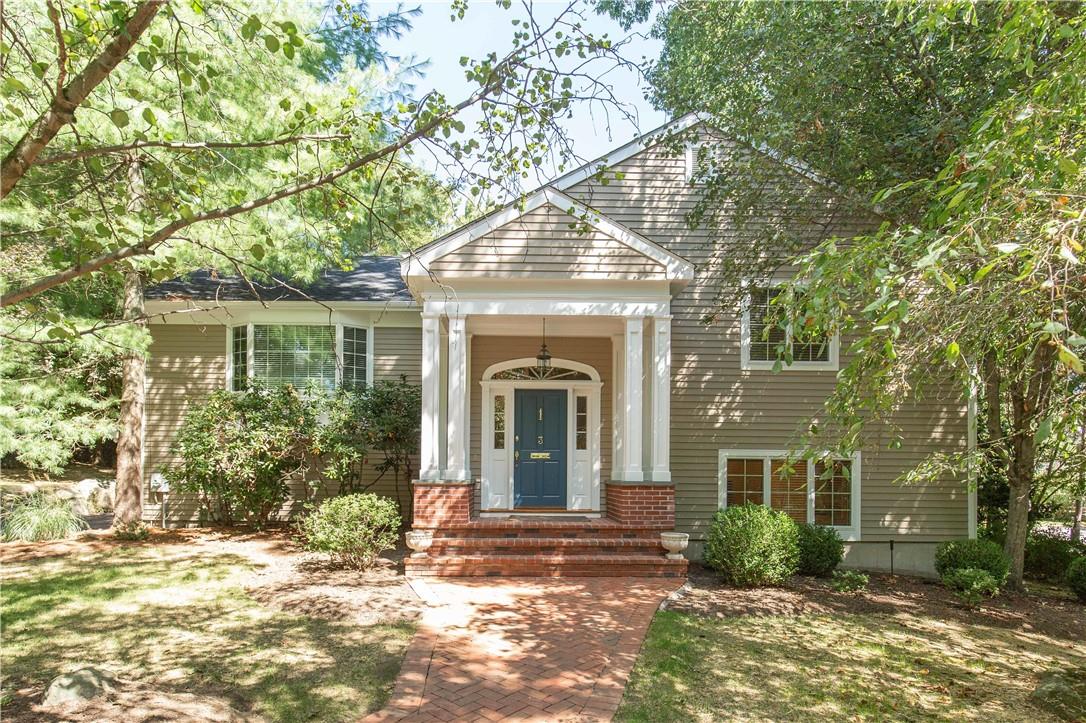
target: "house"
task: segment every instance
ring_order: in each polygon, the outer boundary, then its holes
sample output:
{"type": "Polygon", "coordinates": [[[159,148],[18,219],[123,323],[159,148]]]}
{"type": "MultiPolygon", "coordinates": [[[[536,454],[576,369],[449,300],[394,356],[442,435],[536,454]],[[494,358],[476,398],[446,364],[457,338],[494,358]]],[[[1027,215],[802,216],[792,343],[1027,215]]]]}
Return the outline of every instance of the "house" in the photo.
{"type": "MultiPolygon", "coordinates": [[[[796,351],[794,364],[773,372],[776,342],[763,342],[757,309],[766,305],[772,281],[750,279],[739,292],[749,296],[745,312],[704,319],[719,308],[715,261],[728,250],[717,235],[689,227],[686,217],[702,190],[692,177],[696,144],[726,142],[691,116],[650,133],[528,195],[523,203],[498,210],[399,258],[366,258],[351,272],[330,271],[306,289],[258,288],[259,302],[247,284],[198,274],[148,290],[148,312],[191,310],[155,321],[147,375],[145,468],[149,476],[168,459],[171,439],[187,408],[214,388],[231,388],[244,375],[296,382],[316,378],[328,383],[406,376],[423,387],[420,477],[414,485],[414,529],[435,532],[429,555],[407,560],[411,574],[682,574],[686,562],[664,558],[658,533],[674,530],[691,534],[688,556],[698,557],[713,511],[730,504],[767,503],[800,520],[835,526],[847,542],[846,565],[930,572],[936,542],[975,535],[975,497],[960,480],[937,479],[912,487],[893,480],[934,451],[964,450],[975,441],[968,400],[953,396],[905,401],[895,421],[906,437],[896,449],[877,436],[851,458],[836,460],[828,481],[822,467],[800,461],[787,475],[777,474],[804,423],[821,409],[847,348],[837,339],[796,351]],[[662,140],[677,130],[689,134],[686,151],[662,140]],[[605,183],[596,172],[603,166],[620,173],[605,183]]],[[[825,200],[837,193],[795,163],[788,163],[780,182],[810,184],[825,200]]],[[[845,237],[872,226],[874,218],[832,214],[831,230],[845,237]]],[[[196,520],[193,500],[169,500],[165,518],[176,525],[196,520]]],[[[146,515],[157,520],[163,511],[149,488],[146,515]]]]}

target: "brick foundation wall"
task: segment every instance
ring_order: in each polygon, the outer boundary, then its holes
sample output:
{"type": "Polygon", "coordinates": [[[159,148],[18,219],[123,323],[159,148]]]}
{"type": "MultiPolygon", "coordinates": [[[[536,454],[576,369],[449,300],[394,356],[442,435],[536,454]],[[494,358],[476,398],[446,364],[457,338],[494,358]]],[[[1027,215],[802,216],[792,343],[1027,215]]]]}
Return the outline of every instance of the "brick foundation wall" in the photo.
{"type": "Polygon", "coordinates": [[[415,481],[413,485],[413,529],[429,529],[466,524],[471,520],[474,495],[474,483],[433,483],[415,481]]]}
{"type": "Polygon", "coordinates": [[[675,525],[675,499],[674,487],[670,485],[628,485],[606,484],[607,516],[619,523],[632,526],[665,530],[673,530],[675,525]]]}

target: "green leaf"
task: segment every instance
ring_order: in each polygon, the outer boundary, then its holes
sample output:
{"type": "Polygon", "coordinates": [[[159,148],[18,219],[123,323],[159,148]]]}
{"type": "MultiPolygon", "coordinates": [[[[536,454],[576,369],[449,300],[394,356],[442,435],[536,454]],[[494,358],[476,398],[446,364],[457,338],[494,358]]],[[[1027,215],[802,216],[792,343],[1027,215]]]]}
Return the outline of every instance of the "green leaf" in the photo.
{"type": "Polygon", "coordinates": [[[274,36],[269,34],[264,35],[264,43],[266,47],[269,51],[274,53],[278,51],[280,47],[280,43],[278,39],[274,36]]]}
{"type": "Polygon", "coordinates": [[[1050,436],[1052,428],[1052,418],[1046,418],[1039,425],[1035,434],[1035,442],[1039,444],[1045,441],[1050,436]]]}
{"type": "Polygon", "coordinates": [[[146,70],[150,72],[154,66],[154,59],[150,52],[146,51],[142,51],[137,54],[137,59],[140,65],[146,70]]]}
{"type": "Polygon", "coordinates": [[[946,346],[945,353],[947,361],[953,364],[960,356],[960,349],[959,345],[956,341],[952,341],[946,346]]]}
{"type": "Polygon", "coordinates": [[[157,125],[157,119],[153,111],[147,106],[142,112],[141,116],[149,125],[153,126],[157,125]]]}
{"type": "Polygon", "coordinates": [[[1083,374],[1086,370],[1080,357],[1070,349],[1060,344],[1058,351],[1058,358],[1060,362],[1074,371],[1079,374],[1083,374]]]}
{"type": "Polygon", "coordinates": [[[250,253],[256,261],[262,260],[265,254],[264,249],[261,245],[255,244],[248,249],[250,253]]]}
{"type": "Polygon", "coordinates": [[[128,125],[130,121],[127,112],[119,108],[111,111],[109,114],[111,120],[117,128],[123,128],[128,125]]]}
{"type": "Polygon", "coordinates": [[[1077,175],[1078,171],[1078,164],[1070,158],[1065,157],[1061,157],[1057,163],[1059,170],[1066,175],[1071,176],[1077,175]]]}

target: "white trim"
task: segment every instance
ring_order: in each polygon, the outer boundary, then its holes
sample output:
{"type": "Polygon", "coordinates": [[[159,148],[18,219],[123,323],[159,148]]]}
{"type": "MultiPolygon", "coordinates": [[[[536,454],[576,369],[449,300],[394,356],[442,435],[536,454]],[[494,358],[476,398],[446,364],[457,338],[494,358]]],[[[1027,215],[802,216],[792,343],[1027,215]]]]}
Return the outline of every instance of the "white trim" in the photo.
{"type": "MultiPolygon", "coordinates": [[[[771,482],[771,461],[786,459],[790,456],[790,451],[779,449],[718,449],[717,507],[724,510],[727,506],[726,464],[729,458],[758,459],[763,460],[763,498],[772,509],[771,482]]],[[[844,541],[852,542],[861,541],[862,454],[858,450],[850,457],[834,457],[834,459],[851,462],[850,516],[852,524],[848,526],[829,526],[838,531],[844,541]]],[[[807,459],[807,522],[814,525],[815,462],[807,459]]]]}
{"type": "MultiPolygon", "coordinates": [[[[495,363],[487,367],[484,371],[481,378],[482,381],[493,381],[494,374],[508,370],[526,366],[535,366],[537,361],[535,357],[524,357],[495,363]]],[[[601,378],[597,370],[590,365],[566,359],[552,358],[551,363],[552,368],[563,368],[588,374],[592,382],[600,382],[601,378]]],[[[584,381],[569,380],[584,385],[584,381]]],[[[523,380],[527,383],[532,380],[523,380]]]]}
{"type": "Polygon", "coordinates": [[[598,371],[589,365],[564,359],[552,358],[552,366],[580,371],[588,374],[592,380],[494,380],[492,375],[505,370],[535,364],[535,358],[518,358],[492,364],[484,371],[480,385],[482,389],[482,419],[480,424],[482,461],[480,488],[482,509],[490,511],[507,510],[514,513],[514,436],[516,413],[515,392],[519,389],[558,389],[567,391],[566,478],[566,510],[582,513],[599,512],[601,488],[600,403],[602,383],[598,371]],[[588,446],[579,459],[576,447],[576,396],[587,396],[589,437],[588,446]],[[505,449],[494,449],[494,399],[498,396],[505,396],[505,449]],[[577,462],[587,463],[583,468],[587,476],[577,476],[577,462]],[[587,497],[578,491],[587,488],[587,497]]]}
{"type": "Polygon", "coordinates": [[[485,217],[406,256],[401,261],[401,273],[405,279],[411,276],[429,278],[429,268],[433,262],[517,219],[548,204],[570,214],[572,218],[583,221],[635,251],[663,266],[668,280],[690,281],[695,271],[692,264],[638,233],[575,200],[553,187],[546,186],[527,196],[521,205],[511,204],[500,211],[485,217]]]}
{"type": "MultiPolygon", "coordinates": [[[[750,356],[751,334],[751,300],[750,287],[773,288],[779,286],[784,282],[772,280],[757,280],[743,279],[742,284],[743,292],[740,335],[740,368],[745,371],[756,370],[777,370],[778,361],[780,365],[779,371],[838,371],[840,363],[840,336],[836,331],[828,341],[828,359],[824,361],[794,361],[789,364],[782,360],[752,360],[750,356]]],[[[791,326],[786,331],[786,344],[793,344],[791,326]]]]}
{"type": "Polygon", "coordinates": [[[609,301],[554,299],[490,298],[492,299],[465,300],[427,299],[424,304],[424,314],[496,315],[567,316],[609,316],[620,317],[669,315],[671,310],[669,300],[647,301],[609,301]]]}

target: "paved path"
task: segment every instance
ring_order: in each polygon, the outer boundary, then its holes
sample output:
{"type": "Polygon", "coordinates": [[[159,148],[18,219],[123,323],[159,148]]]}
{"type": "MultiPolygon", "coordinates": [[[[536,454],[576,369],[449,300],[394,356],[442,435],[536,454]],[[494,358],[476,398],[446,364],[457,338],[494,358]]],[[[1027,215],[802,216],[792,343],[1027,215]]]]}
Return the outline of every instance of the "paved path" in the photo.
{"type": "Polygon", "coordinates": [[[388,707],[368,717],[366,721],[583,721],[610,720],[616,710],[652,616],[663,599],[680,585],[682,580],[619,578],[555,579],[462,579],[412,582],[412,586],[430,605],[408,650],[388,707]]]}

